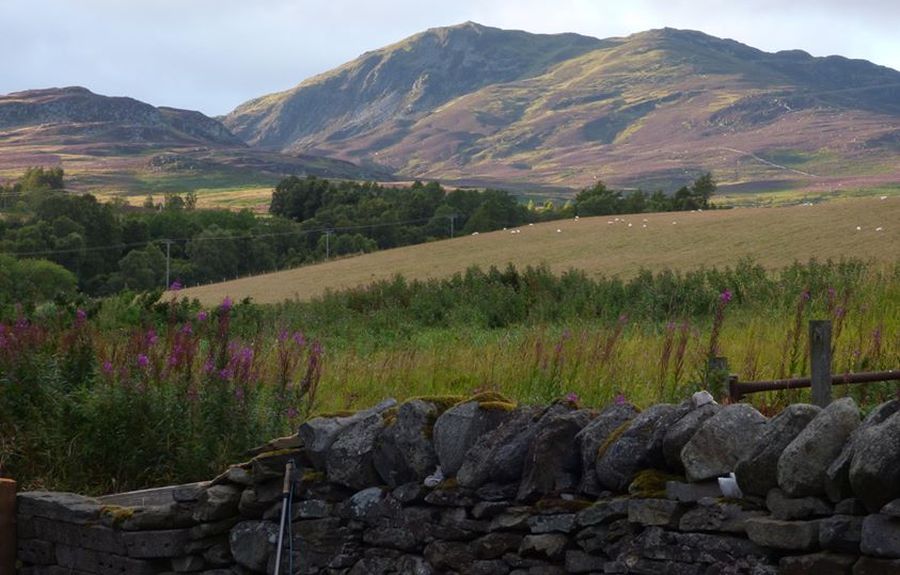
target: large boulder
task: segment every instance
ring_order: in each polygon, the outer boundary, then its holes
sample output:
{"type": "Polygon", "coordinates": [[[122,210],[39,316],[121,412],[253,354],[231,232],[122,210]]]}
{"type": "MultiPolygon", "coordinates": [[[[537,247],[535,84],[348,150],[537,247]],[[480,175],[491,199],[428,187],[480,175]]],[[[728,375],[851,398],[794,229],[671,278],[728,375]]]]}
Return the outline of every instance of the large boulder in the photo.
{"type": "Polygon", "coordinates": [[[545,409],[537,407],[526,407],[518,409],[512,416],[501,425],[478,439],[468,451],[456,476],[460,486],[474,489],[490,482],[501,484],[517,482],[521,480],[527,454],[535,437],[549,419],[571,412],[569,407],[558,404],[545,409]]]}
{"type": "Polygon", "coordinates": [[[852,488],[850,482],[850,467],[854,455],[861,438],[870,427],[881,423],[900,410],[900,400],[895,399],[882,404],[877,407],[865,418],[860,426],[851,434],[850,438],[839,455],[826,470],[826,493],[832,501],[837,502],[852,496],[852,488]]]}
{"type": "Polygon", "coordinates": [[[510,418],[515,410],[515,404],[496,394],[485,393],[452,407],[439,416],[435,424],[433,433],[435,450],[442,470],[445,476],[455,476],[462,464],[466,454],[480,437],[496,428],[510,418]]]}
{"type": "Polygon", "coordinates": [[[379,475],[389,486],[394,487],[410,482],[420,482],[436,468],[438,462],[432,440],[433,425],[444,408],[439,402],[420,399],[413,399],[400,405],[395,418],[386,422],[386,426],[376,440],[376,448],[374,463],[379,475]]]}
{"type": "Polygon", "coordinates": [[[825,494],[825,481],[827,469],[840,453],[853,430],[859,425],[859,412],[853,399],[848,397],[833,402],[816,416],[785,449],[778,461],[777,479],[779,487],[792,497],[800,497],[825,494]]]}
{"type": "Polygon", "coordinates": [[[574,412],[556,417],[549,421],[536,436],[526,456],[524,472],[517,496],[518,500],[530,500],[546,494],[576,491],[581,478],[581,453],[575,437],[595,417],[595,412],[585,409],[574,412]]]}
{"type": "Polygon", "coordinates": [[[667,432],[663,441],[663,453],[668,467],[675,470],[684,469],[681,460],[681,452],[684,447],[709,418],[717,414],[723,407],[712,401],[693,409],[673,424],[667,432]]]}
{"type": "Polygon", "coordinates": [[[738,403],[724,407],[706,421],[681,450],[681,458],[688,481],[695,482],[713,478],[730,473],[743,455],[755,443],[767,419],[750,405],[738,403]]]}
{"type": "Polygon", "coordinates": [[[611,434],[599,449],[595,469],[599,485],[603,488],[621,492],[625,491],[637,472],[643,469],[653,468],[662,469],[665,465],[662,448],[663,439],[669,426],[684,414],[683,408],[670,404],[657,404],[644,411],[627,424],[627,428],[621,427],[611,434]]]}
{"type": "Polygon", "coordinates": [[[305,452],[316,469],[322,471],[326,470],[326,455],[332,444],[344,429],[358,421],[376,413],[380,413],[397,405],[396,399],[388,399],[371,408],[360,411],[352,415],[343,417],[315,417],[305,422],[300,426],[298,434],[305,448],[305,452]]]}
{"type": "Polygon", "coordinates": [[[357,420],[343,429],[328,450],[326,460],[326,473],[329,481],[355,489],[361,489],[382,483],[374,465],[375,441],[386,424],[381,413],[372,413],[367,416],[357,420]]]}
{"type": "Polygon", "coordinates": [[[784,450],[815,417],[821,412],[821,408],[808,404],[792,404],[765,424],[756,441],[737,463],[735,473],[738,484],[743,493],[764,496],[772,489],[777,487],[777,471],[778,461],[784,450]]]}
{"type": "Polygon", "coordinates": [[[892,500],[900,497],[900,412],[893,414],[881,423],[868,427],[860,436],[851,463],[849,473],[850,484],[856,496],[861,499],[871,512],[876,512],[883,506],[892,500]]]}
{"type": "Polygon", "coordinates": [[[273,551],[277,542],[278,530],[278,525],[272,522],[251,520],[238,523],[231,530],[229,536],[229,542],[231,553],[237,563],[243,567],[255,572],[265,572],[269,556],[273,551]]]}
{"type": "Polygon", "coordinates": [[[587,425],[579,432],[575,439],[580,447],[582,468],[582,479],[579,490],[584,493],[591,495],[598,495],[601,491],[597,478],[595,468],[598,449],[614,431],[637,416],[640,411],[630,403],[616,403],[605,408],[587,425]]]}

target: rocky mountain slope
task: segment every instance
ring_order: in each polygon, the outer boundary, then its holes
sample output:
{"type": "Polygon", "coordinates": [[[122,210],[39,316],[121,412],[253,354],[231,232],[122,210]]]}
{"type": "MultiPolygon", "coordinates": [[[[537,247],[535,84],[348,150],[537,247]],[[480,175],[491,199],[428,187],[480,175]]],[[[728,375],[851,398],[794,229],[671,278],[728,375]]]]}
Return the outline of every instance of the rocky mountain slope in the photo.
{"type": "Polygon", "coordinates": [[[152,106],[131,98],[101,96],[81,87],[70,87],[26,91],[0,96],[0,176],[16,176],[27,166],[63,166],[67,173],[67,182],[75,188],[116,188],[129,189],[158,183],[164,187],[185,177],[202,186],[204,180],[215,181],[272,181],[284,174],[315,173],[348,177],[371,177],[382,173],[362,170],[350,163],[303,155],[289,155],[254,149],[235,136],[219,121],[194,111],[152,106]]]}
{"type": "Polygon", "coordinates": [[[616,185],[669,186],[683,183],[710,169],[724,184],[754,188],[827,188],[900,182],[900,169],[894,161],[900,149],[900,72],[867,62],[839,57],[815,58],[801,51],[767,53],[739,43],[689,31],[662,29],[604,41],[572,34],[538,35],[468,24],[429,30],[396,44],[366,54],[334,70],[309,79],[290,90],[246,102],[224,118],[224,125],[249,144],[273,150],[325,154],[394,171],[401,176],[473,183],[581,187],[601,178],[616,185]]]}

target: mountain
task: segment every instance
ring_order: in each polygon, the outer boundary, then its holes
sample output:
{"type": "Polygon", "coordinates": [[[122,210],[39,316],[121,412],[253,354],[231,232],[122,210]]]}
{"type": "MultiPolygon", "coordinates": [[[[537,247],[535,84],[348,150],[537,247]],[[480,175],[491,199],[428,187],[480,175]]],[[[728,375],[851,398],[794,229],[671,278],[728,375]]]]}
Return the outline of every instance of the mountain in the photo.
{"type": "Polygon", "coordinates": [[[302,82],[293,89],[251,100],[224,117],[224,124],[247,143],[270,150],[323,154],[392,171],[401,177],[437,179],[462,183],[577,188],[601,179],[616,185],[654,187],[680,185],[711,169],[723,184],[750,189],[821,188],[900,182],[900,72],[867,62],[834,56],[819,59],[799,50],[771,53],[694,31],[663,29],[603,40],[573,34],[541,35],[496,29],[469,22],[462,25],[428,30],[302,82]]]}
{"type": "Polygon", "coordinates": [[[0,175],[16,177],[28,166],[63,166],[67,173],[67,183],[74,188],[118,188],[133,191],[145,188],[177,186],[186,179],[195,184],[233,179],[237,181],[274,181],[283,174],[310,173],[347,177],[369,177],[380,172],[360,169],[349,162],[309,156],[294,156],[251,148],[227,129],[222,123],[199,112],[150,105],[131,98],[101,96],[81,87],[69,87],[25,91],[0,96],[0,175]]]}

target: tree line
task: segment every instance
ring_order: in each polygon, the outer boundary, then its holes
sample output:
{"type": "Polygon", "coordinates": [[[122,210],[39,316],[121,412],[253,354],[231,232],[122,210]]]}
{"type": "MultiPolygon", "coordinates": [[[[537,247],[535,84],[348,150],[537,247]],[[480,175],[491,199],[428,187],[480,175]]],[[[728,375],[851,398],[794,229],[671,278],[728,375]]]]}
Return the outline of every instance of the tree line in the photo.
{"type": "Polygon", "coordinates": [[[526,205],[504,190],[446,189],[436,182],[398,186],[291,176],[280,180],[272,194],[268,216],[259,216],[247,210],[240,211],[196,209],[196,194],[167,194],[161,204],[148,197],[142,206],[129,206],[119,202],[101,203],[94,195],[66,193],[62,168],[31,168],[13,183],[0,187],[0,254],[0,288],[17,283],[16,289],[3,289],[0,306],[15,301],[46,299],[54,293],[80,291],[97,297],[127,290],[142,291],[163,288],[166,276],[185,285],[211,282],[297,266],[335,256],[367,252],[566,217],[707,208],[716,184],[709,173],[670,196],[663,193],[623,192],[609,189],[601,182],[579,192],[571,202],[559,207],[526,205]]]}

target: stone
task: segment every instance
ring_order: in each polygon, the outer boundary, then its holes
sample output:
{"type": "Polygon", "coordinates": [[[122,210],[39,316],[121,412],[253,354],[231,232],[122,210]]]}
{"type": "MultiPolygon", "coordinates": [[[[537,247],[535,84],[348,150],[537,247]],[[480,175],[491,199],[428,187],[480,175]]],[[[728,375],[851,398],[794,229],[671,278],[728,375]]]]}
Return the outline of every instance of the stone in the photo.
{"type": "Polygon", "coordinates": [[[876,512],[893,499],[900,497],[900,411],[889,417],[882,423],[870,426],[861,433],[851,462],[849,474],[851,487],[856,497],[860,498],[871,512],[876,512]]]}
{"type": "Polygon", "coordinates": [[[491,560],[476,560],[471,563],[465,571],[466,575],[508,575],[510,568],[504,561],[497,559],[493,559],[491,560]]]}
{"type": "Polygon", "coordinates": [[[746,523],[747,535],[752,542],[758,545],[775,549],[807,551],[816,550],[818,545],[819,521],[784,521],[767,518],[751,518],[746,523]]]}
{"type": "Polygon", "coordinates": [[[836,515],[820,520],[819,537],[820,546],[824,549],[837,552],[859,554],[863,521],[864,517],[845,515],[836,515]]]}
{"type": "Polygon", "coordinates": [[[867,515],[868,511],[860,498],[848,498],[838,502],[835,506],[835,514],[846,515],[867,515]]]}
{"type": "Polygon", "coordinates": [[[567,514],[547,515],[537,515],[530,517],[527,521],[531,533],[538,534],[555,532],[570,533],[575,530],[576,524],[576,517],[574,513],[565,513],[567,514]]]}
{"type": "Polygon", "coordinates": [[[205,490],[200,496],[193,513],[193,519],[198,522],[210,522],[224,519],[237,515],[243,491],[240,487],[232,485],[216,485],[205,490]]]}
{"type": "Polygon", "coordinates": [[[831,505],[823,499],[815,497],[790,498],[780,488],[772,488],[766,496],[766,505],[775,519],[784,520],[805,519],[811,517],[818,517],[830,515],[834,512],[831,505]]]}
{"type": "Polygon", "coordinates": [[[853,567],[852,575],[895,575],[900,572],[900,560],[879,559],[871,557],[861,556],[853,567]]]}
{"type": "Polygon", "coordinates": [[[329,481],[357,490],[380,484],[381,479],[374,465],[375,440],[386,425],[381,413],[377,412],[358,419],[344,427],[333,442],[327,452],[326,473],[329,481]]]}
{"type": "Polygon", "coordinates": [[[789,496],[798,497],[813,495],[825,495],[825,481],[827,469],[840,453],[849,437],[859,423],[859,412],[853,398],[845,397],[833,402],[820,412],[797,436],[785,449],[779,459],[777,472],[778,484],[789,496]]]}
{"type": "Polygon", "coordinates": [[[61,575],[71,573],[99,574],[126,573],[133,575],[155,575],[157,572],[152,562],[131,558],[106,554],[98,551],[64,545],[56,545],[56,562],[61,569],[56,572],[61,575]]]}
{"type": "Polygon", "coordinates": [[[838,457],[831,463],[826,471],[826,493],[832,501],[838,501],[847,498],[852,497],[853,493],[850,481],[850,469],[857,446],[869,428],[882,423],[891,416],[900,410],[900,398],[883,403],[872,410],[859,426],[851,435],[838,457]]]}
{"type": "MultiPolygon", "coordinates": [[[[770,555],[769,551],[744,538],[730,535],[695,533],[682,533],[666,530],[661,527],[647,527],[635,539],[629,549],[629,554],[636,552],[643,558],[670,563],[701,564],[714,564],[721,563],[733,565],[739,561],[754,559],[754,563],[765,559],[770,555]]],[[[709,572],[716,573],[723,572],[709,567],[709,572]]],[[[664,573],[670,572],[664,568],[658,571],[664,573]]],[[[701,572],[707,571],[705,566],[701,572]]]]}
{"type": "Polygon", "coordinates": [[[778,486],[777,475],[778,461],[785,449],[821,411],[819,407],[807,404],[794,404],[787,407],[765,424],[755,443],[738,462],[734,470],[738,485],[744,494],[766,496],[769,490],[778,486]]]}
{"type": "Polygon", "coordinates": [[[603,572],[605,566],[609,559],[600,556],[592,555],[580,550],[567,550],[565,554],[565,573],[580,573],[603,572]]]}
{"type": "Polygon", "coordinates": [[[390,505],[388,498],[388,491],[380,487],[369,487],[354,494],[347,502],[346,510],[347,508],[349,518],[362,521],[369,521],[373,518],[384,515],[380,510],[386,503],[390,505]]]}
{"type": "Polygon", "coordinates": [[[696,502],[706,498],[715,498],[723,496],[717,481],[712,481],[693,483],[686,483],[678,481],[667,481],[665,489],[667,499],[669,499],[686,503],[696,502]]]}
{"type": "Polygon", "coordinates": [[[480,437],[466,453],[462,463],[456,475],[460,485],[471,488],[478,488],[487,483],[501,483],[520,482],[530,446],[548,418],[570,412],[566,406],[554,405],[546,409],[535,407],[527,407],[516,410],[509,419],[496,428],[480,437]]]}
{"type": "Polygon", "coordinates": [[[484,501],[504,501],[514,499],[518,491],[520,476],[515,483],[509,483],[503,484],[491,483],[483,485],[475,491],[477,498],[484,501]]]}
{"type": "Polygon", "coordinates": [[[287,465],[290,461],[294,463],[295,468],[302,468],[302,463],[304,460],[304,455],[302,451],[297,449],[284,449],[286,450],[271,451],[260,454],[250,461],[250,475],[253,483],[259,483],[274,479],[281,479],[283,483],[287,465]]]}
{"type": "Polygon", "coordinates": [[[117,517],[115,512],[108,513],[106,508],[102,516],[103,524],[113,527],[118,527],[124,530],[132,531],[143,530],[161,530],[176,527],[187,527],[195,524],[192,516],[192,512],[189,506],[176,503],[170,503],[165,505],[154,505],[135,508],[124,518],[117,517]]]}
{"type": "Polygon", "coordinates": [[[576,441],[580,447],[583,477],[579,489],[583,493],[597,496],[602,490],[598,482],[595,469],[598,449],[614,431],[637,416],[640,411],[630,403],[615,403],[605,408],[576,435],[576,441]]]}
{"type": "Polygon", "coordinates": [[[299,428],[298,435],[305,448],[306,455],[315,468],[321,471],[325,471],[326,467],[327,454],[332,444],[343,430],[350,425],[375,413],[380,413],[397,405],[396,399],[388,399],[375,406],[346,417],[315,417],[304,422],[299,428]]]}
{"type": "Polygon", "coordinates": [[[472,507],[475,503],[475,498],[471,490],[452,485],[452,483],[448,485],[443,484],[430,493],[425,498],[425,502],[436,506],[453,507],[472,507]]]}
{"type": "Polygon", "coordinates": [[[164,558],[170,558],[185,555],[185,546],[190,540],[190,534],[188,529],[177,529],[175,530],[143,531],[139,532],[126,532],[122,534],[122,539],[129,557],[145,559],[164,558]]]}
{"type": "Polygon", "coordinates": [[[685,510],[684,506],[678,502],[667,499],[634,499],[629,502],[628,509],[628,521],[632,523],[647,526],[662,526],[670,528],[677,528],[679,521],[685,510]]]}
{"type": "Polygon", "coordinates": [[[190,556],[171,558],[172,568],[175,572],[194,572],[203,570],[206,566],[205,558],[193,555],[190,556]]]}
{"type": "Polygon", "coordinates": [[[552,533],[544,534],[526,535],[523,539],[519,549],[519,554],[525,557],[537,557],[552,560],[559,559],[563,554],[568,543],[567,535],[552,533]]]}
{"type": "Polygon", "coordinates": [[[674,423],[667,431],[663,440],[663,453],[667,466],[671,469],[680,471],[684,468],[681,459],[681,452],[684,447],[705,422],[721,410],[722,406],[716,403],[707,403],[693,409],[674,423]]]}
{"type": "Polygon", "coordinates": [[[277,542],[278,532],[278,525],[272,522],[251,520],[238,523],[231,531],[229,537],[229,543],[232,556],[238,564],[252,571],[265,571],[269,557],[273,552],[277,542]]]}
{"type": "Polygon", "coordinates": [[[434,423],[440,413],[440,407],[436,403],[418,399],[414,399],[399,405],[395,419],[384,428],[375,441],[374,465],[379,475],[387,485],[394,487],[413,482],[419,483],[436,468],[438,462],[431,438],[434,423]]]}
{"type": "MultiPolygon", "coordinates": [[[[69,523],[35,516],[30,522],[32,532],[31,534],[34,538],[61,544],[88,549],[110,554],[125,555],[126,551],[122,538],[121,533],[102,525],[84,525],[69,523]]],[[[20,514],[18,520],[19,527],[26,523],[20,514]]]]}
{"type": "Polygon", "coordinates": [[[750,518],[766,516],[763,511],[751,510],[745,510],[739,505],[734,503],[719,501],[715,499],[703,499],[696,506],[689,509],[682,515],[678,525],[679,530],[689,532],[719,532],[741,534],[746,533],[746,523],[750,518]]]}
{"type": "Polygon", "coordinates": [[[672,404],[656,404],[639,414],[618,437],[611,435],[601,448],[605,447],[602,454],[598,452],[595,470],[600,487],[623,493],[639,470],[651,468],[661,468],[665,465],[662,450],[662,440],[669,425],[681,415],[681,410],[672,404]]]}
{"type": "Polygon", "coordinates": [[[205,491],[209,486],[209,482],[195,482],[176,486],[172,490],[172,497],[175,502],[182,503],[190,503],[197,502],[205,491]]]}
{"type": "Polygon", "coordinates": [[[56,563],[55,550],[55,546],[52,542],[32,539],[21,539],[17,541],[17,554],[16,558],[24,564],[37,565],[51,565],[56,563]]]}
{"type": "Polygon", "coordinates": [[[435,572],[422,556],[404,555],[397,563],[397,572],[407,575],[435,575],[435,572]]]}
{"type": "Polygon", "coordinates": [[[475,504],[471,511],[473,517],[477,519],[491,519],[499,515],[510,508],[511,504],[503,501],[482,501],[475,504]]]}
{"type": "Polygon", "coordinates": [[[880,514],[885,515],[891,516],[896,518],[900,518],[900,499],[895,499],[887,503],[880,509],[880,514]]]}
{"type": "Polygon", "coordinates": [[[806,555],[783,557],[779,563],[779,575],[850,575],[853,566],[858,557],[824,552],[806,555]]]}
{"type": "Polygon", "coordinates": [[[581,478],[581,453],[575,437],[590,422],[594,415],[591,411],[583,409],[547,420],[535,437],[527,454],[522,479],[517,496],[519,501],[532,501],[546,494],[577,491],[581,478]]]}
{"type": "Polygon", "coordinates": [[[409,483],[396,487],[392,492],[393,497],[403,504],[409,504],[423,501],[424,499],[430,491],[419,482],[409,483]]]}
{"type": "Polygon", "coordinates": [[[18,493],[16,500],[17,515],[22,516],[40,517],[56,521],[79,524],[84,524],[93,522],[99,519],[101,508],[100,502],[96,499],[75,494],[39,491],[18,493]]]}
{"type": "Polygon", "coordinates": [[[714,478],[731,472],[739,460],[755,442],[767,419],[750,405],[738,403],[726,406],[705,421],[685,445],[681,452],[681,458],[688,481],[695,482],[714,478]]]}
{"type": "Polygon", "coordinates": [[[512,507],[492,519],[489,528],[492,531],[501,530],[513,530],[528,531],[529,527],[528,522],[532,515],[532,511],[530,507],[512,507]]]}
{"type": "Polygon", "coordinates": [[[579,526],[586,526],[609,523],[616,520],[624,518],[628,516],[629,499],[623,498],[617,498],[615,499],[599,500],[594,504],[576,514],[576,521],[579,526]]]}
{"type": "Polygon", "coordinates": [[[441,573],[449,571],[460,571],[469,565],[475,560],[475,556],[466,543],[449,541],[434,541],[426,546],[424,552],[424,556],[429,565],[434,569],[441,573]]]}
{"type": "Polygon", "coordinates": [[[524,535],[516,533],[492,532],[477,539],[469,545],[477,559],[495,559],[500,558],[507,553],[517,551],[521,544],[524,535]]]}
{"type": "Polygon", "coordinates": [[[443,473],[449,477],[455,476],[462,464],[467,453],[480,437],[496,428],[512,416],[511,404],[498,401],[483,402],[472,400],[454,406],[442,413],[435,422],[433,434],[435,450],[443,473]]]}
{"type": "Polygon", "coordinates": [[[891,558],[900,558],[900,519],[878,514],[873,514],[866,517],[863,522],[860,547],[863,554],[891,558]]]}
{"type": "Polygon", "coordinates": [[[375,529],[368,529],[363,532],[363,540],[367,545],[382,548],[396,549],[403,551],[410,551],[415,550],[418,545],[418,541],[414,533],[408,529],[401,527],[390,527],[382,526],[375,529]]]}
{"type": "Polygon", "coordinates": [[[228,541],[218,542],[212,545],[203,552],[203,560],[210,566],[219,567],[231,565],[234,563],[234,559],[231,553],[228,541]]]}
{"type": "Polygon", "coordinates": [[[326,501],[315,499],[303,500],[297,503],[293,507],[291,517],[292,520],[305,519],[317,519],[326,517],[331,513],[332,505],[326,501]]]}

